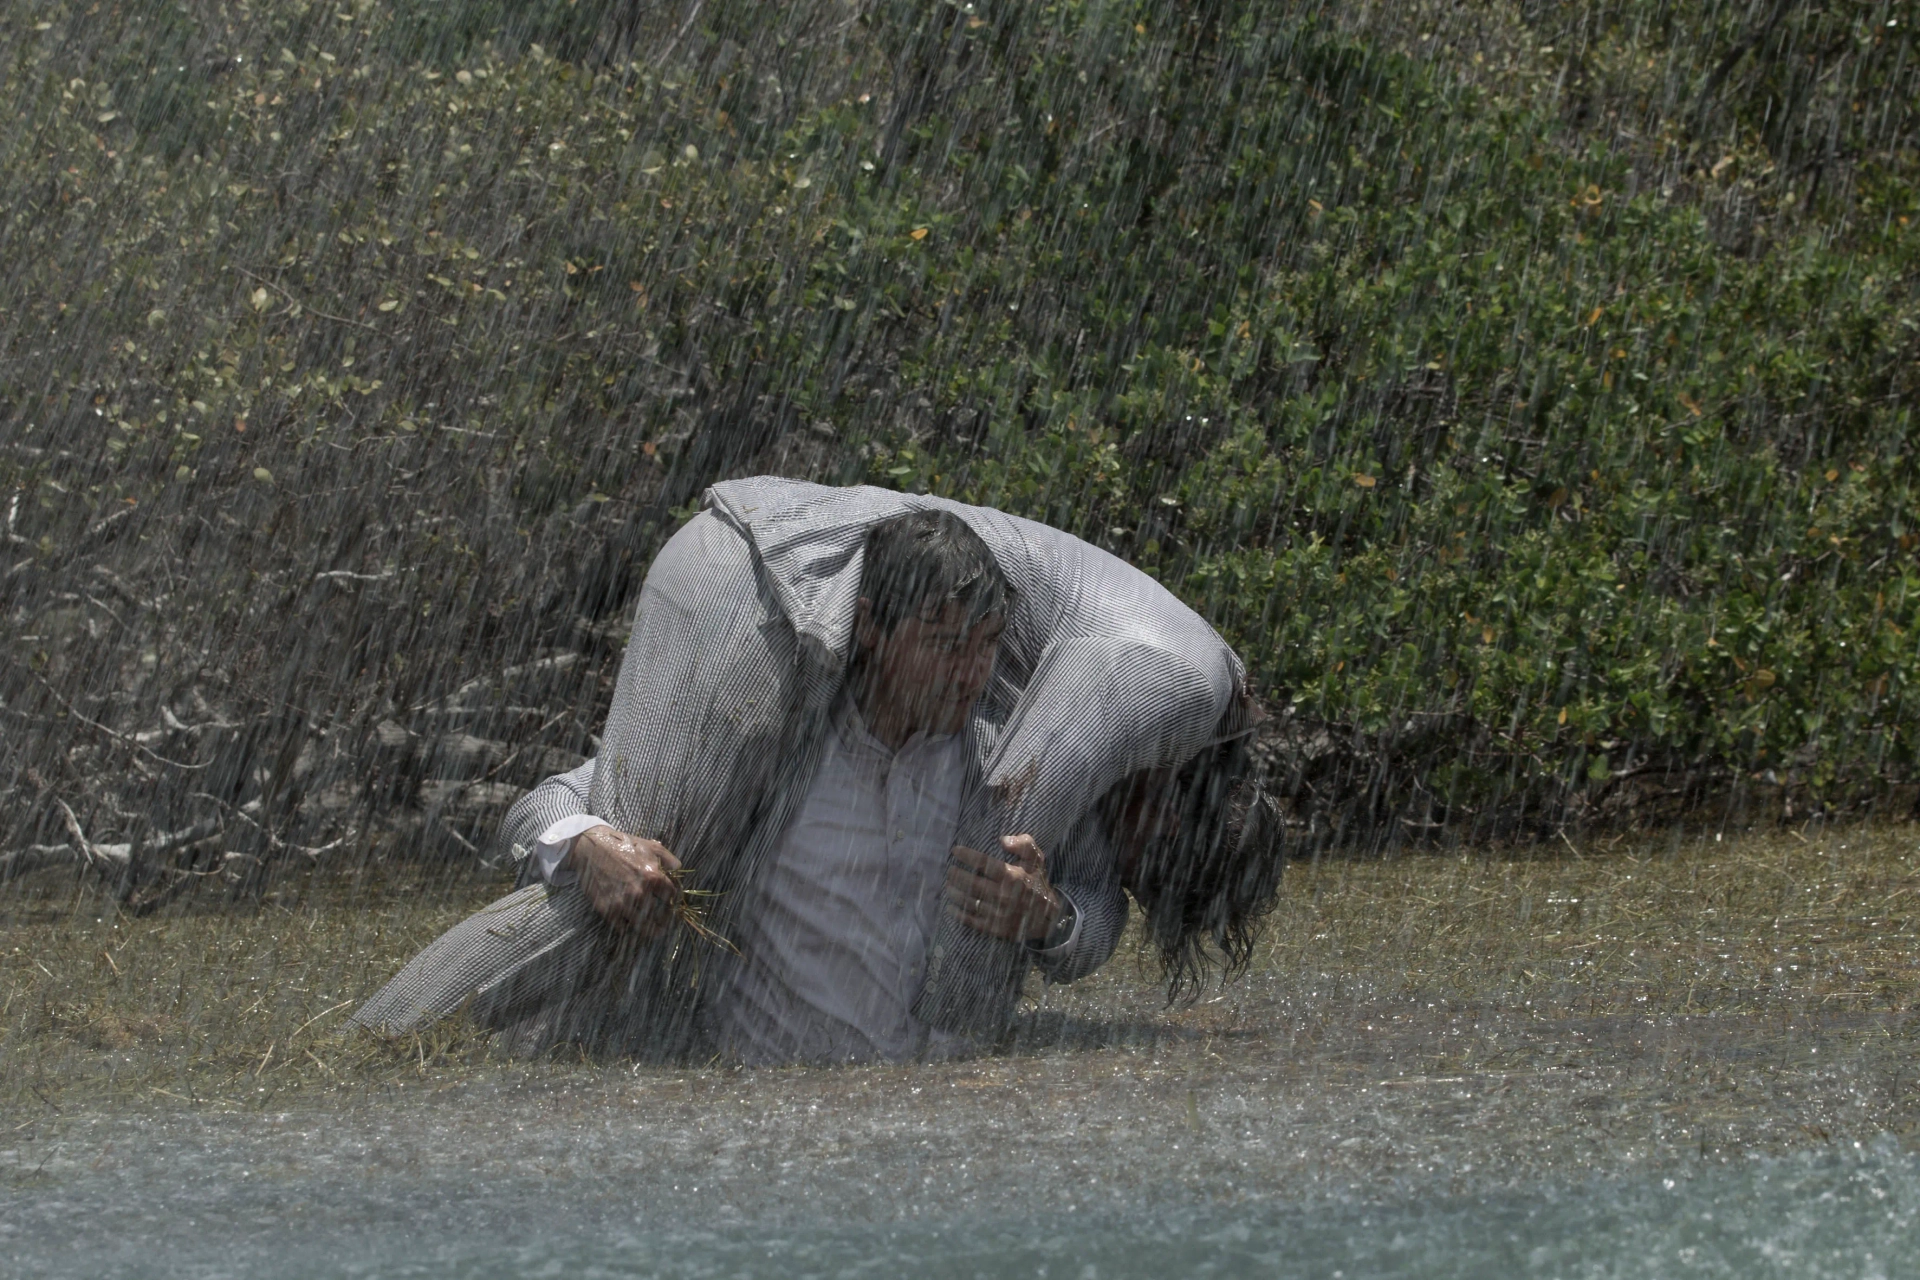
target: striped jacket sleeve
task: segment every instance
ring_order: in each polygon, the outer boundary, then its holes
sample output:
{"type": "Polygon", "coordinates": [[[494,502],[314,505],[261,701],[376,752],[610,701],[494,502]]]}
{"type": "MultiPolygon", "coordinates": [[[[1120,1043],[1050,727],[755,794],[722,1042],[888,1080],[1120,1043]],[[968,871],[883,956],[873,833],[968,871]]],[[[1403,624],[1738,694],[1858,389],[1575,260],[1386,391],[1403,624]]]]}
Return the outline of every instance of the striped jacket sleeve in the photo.
{"type": "Polygon", "coordinates": [[[1090,813],[1061,841],[1049,859],[1052,886],[1073,903],[1079,921],[1071,943],[1051,951],[1032,951],[1033,965],[1049,983],[1069,983],[1091,974],[1111,958],[1128,918],[1127,902],[1117,874],[1116,860],[1099,817],[1090,813]]]}
{"type": "Polygon", "coordinates": [[[503,821],[497,845],[515,868],[517,885],[530,884],[538,875],[530,856],[543,832],[561,818],[588,812],[588,800],[595,772],[595,761],[590,759],[576,769],[549,777],[514,803],[503,821]]]}

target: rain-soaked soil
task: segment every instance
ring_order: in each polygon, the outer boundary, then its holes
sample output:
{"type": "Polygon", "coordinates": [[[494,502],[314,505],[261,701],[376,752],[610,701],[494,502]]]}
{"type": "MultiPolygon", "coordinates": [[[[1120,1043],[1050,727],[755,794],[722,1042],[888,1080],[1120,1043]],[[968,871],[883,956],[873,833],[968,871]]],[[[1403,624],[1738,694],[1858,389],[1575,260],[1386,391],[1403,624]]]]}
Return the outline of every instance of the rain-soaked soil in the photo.
{"type": "MultiPolygon", "coordinates": [[[[1063,1231],[1110,1245],[1134,1231],[1146,1252],[1121,1247],[1096,1274],[1144,1274],[1154,1241],[1253,1230],[1287,1257],[1363,1260],[1367,1212],[1414,1242],[1348,1274],[1492,1274],[1585,1232],[1604,1259],[1614,1230],[1655,1231],[1673,1186],[1693,1217],[1812,1179],[1834,1206],[1805,1228],[1840,1251],[1837,1274],[1874,1274],[1868,1243],[1885,1213],[1909,1221],[1920,1186],[1910,1148],[1920,1105],[1914,1069],[1913,833],[1898,829],[1657,843],[1600,857],[1475,854],[1299,866],[1253,973],[1188,1005],[1166,1006],[1134,952],[1082,987],[1040,991],[1014,1045],[980,1061],[905,1066],[760,1070],[497,1058],[472,1037],[377,1048],[332,1036],[330,1008],[491,886],[472,883],[380,911],[306,900],[179,916],[119,942],[108,918],[33,922],[17,897],[9,937],[51,944],[7,957],[9,1131],[1,1145],[9,1238],[45,1272],[123,1265],[125,1274],[215,1273],[280,1240],[305,1241],[301,1273],[403,1274],[405,1258],[464,1274],[512,1274],[532,1256],[617,1274],[739,1274],[800,1248],[833,1275],[866,1258],[958,1275],[974,1241],[983,1273],[997,1274],[1063,1231]],[[113,957],[98,988],[51,977],[83,953],[51,945],[55,933],[113,957]],[[166,939],[206,944],[158,984],[131,981],[166,939]],[[1488,1223],[1510,1212],[1531,1223],[1489,1255],[1488,1223]],[[355,1263],[318,1245],[350,1223],[359,1234],[355,1263]],[[653,1261],[594,1253],[621,1231],[653,1261]],[[166,1246],[160,1255],[115,1252],[142,1231],[166,1246]]],[[[1737,1273],[1742,1247],[1674,1238],[1717,1273],[1737,1273]]],[[[1815,1275],[1801,1237],[1768,1265],[1815,1275]]],[[[1748,1244],[1787,1221],[1782,1207],[1734,1233],[1748,1244]]],[[[1553,1251],[1519,1269],[1557,1275],[1553,1251]]]]}

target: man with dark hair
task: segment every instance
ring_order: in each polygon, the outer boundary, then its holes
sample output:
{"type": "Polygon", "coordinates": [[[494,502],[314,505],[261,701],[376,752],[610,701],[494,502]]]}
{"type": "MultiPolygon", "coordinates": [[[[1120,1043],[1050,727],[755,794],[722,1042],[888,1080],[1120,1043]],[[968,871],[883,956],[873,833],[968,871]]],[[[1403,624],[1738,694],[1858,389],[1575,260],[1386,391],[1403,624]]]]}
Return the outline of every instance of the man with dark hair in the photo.
{"type": "Polygon", "coordinates": [[[525,854],[524,889],[439,939],[355,1016],[360,1024],[400,1032],[460,1006],[536,1045],[561,1036],[623,1051],[674,1055],[711,1047],[750,1061],[902,1058],[988,1039],[1006,1026],[1028,968],[1061,982],[1093,970],[1111,954],[1126,916],[1120,879],[1128,877],[1176,985],[1215,959],[1243,965],[1254,920],[1272,899],[1277,854],[1247,773],[1243,740],[1256,716],[1236,658],[1207,625],[1139,571],[1061,532],[994,511],[922,496],[758,478],[719,485],[651,567],[597,760],[528,794],[509,816],[504,837],[525,854]],[[737,958],[670,926],[682,864],[707,891],[707,925],[740,944],[737,958]]]}

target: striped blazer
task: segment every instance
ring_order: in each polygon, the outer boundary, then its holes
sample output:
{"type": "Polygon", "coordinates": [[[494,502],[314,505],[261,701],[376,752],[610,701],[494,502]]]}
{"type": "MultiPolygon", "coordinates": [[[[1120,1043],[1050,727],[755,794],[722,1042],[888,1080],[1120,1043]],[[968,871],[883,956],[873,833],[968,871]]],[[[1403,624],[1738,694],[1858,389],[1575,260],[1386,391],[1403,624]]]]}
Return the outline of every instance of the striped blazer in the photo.
{"type": "MultiPolygon", "coordinates": [[[[759,476],[712,486],[700,514],[671,539],[649,570],[596,760],[572,782],[585,785],[587,807],[623,830],[661,840],[719,896],[714,923],[724,934],[749,901],[758,866],[771,852],[807,789],[851,655],[864,543],[872,524],[919,507],[950,510],[983,537],[1014,591],[1012,608],[991,679],[968,724],[975,765],[958,841],[994,851],[1001,835],[1029,833],[1048,854],[1051,874],[1084,913],[1076,956],[1105,960],[1125,922],[1125,902],[1092,806],[1113,784],[1134,771],[1183,762],[1233,725],[1245,676],[1240,661],[1209,625],[1143,572],[1063,531],[987,508],[870,487],[837,488],[759,476]]],[[[941,1029],[991,1038],[1011,1019],[1032,951],[964,928],[942,913],[915,1016],[941,1029]]],[[[683,951],[661,957],[637,1003],[686,1026],[689,1000],[712,987],[714,963],[683,951]]],[[[545,787],[530,796],[508,828],[537,835],[532,816],[566,800],[545,787]]],[[[1077,959],[1058,981],[1091,967],[1077,959]]]]}

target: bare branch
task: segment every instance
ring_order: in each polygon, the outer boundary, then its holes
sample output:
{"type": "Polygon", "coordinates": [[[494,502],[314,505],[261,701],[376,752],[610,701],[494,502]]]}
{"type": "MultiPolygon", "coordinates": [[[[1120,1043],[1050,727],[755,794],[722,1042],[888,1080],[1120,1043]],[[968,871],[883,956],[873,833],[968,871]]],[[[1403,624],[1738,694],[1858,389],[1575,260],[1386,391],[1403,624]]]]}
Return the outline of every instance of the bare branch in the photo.
{"type": "Polygon", "coordinates": [[[93,862],[69,843],[53,845],[31,845],[0,855],[0,882],[49,866],[72,863],[77,860],[83,865],[91,867],[93,862]]]}
{"type": "Polygon", "coordinates": [[[71,807],[58,795],[51,797],[61,813],[63,821],[75,848],[79,851],[89,866],[98,869],[104,865],[123,871],[131,865],[132,844],[97,845],[88,838],[71,807]]]}
{"type": "Polygon", "coordinates": [[[377,574],[368,574],[345,570],[318,571],[313,577],[316,582],[324,580],[362,582],[377,582],[391,579],[394,575],[391,569],[377,574]]]}
{"type": "MultiPolygon", "coordinates": [[[[349,829],[345,834],[322,846],[304,846],[285,841],[257,819],[248,809],[258,807],[258,799],[245,807],[235,806],[208,793],[195,791],[193,797],[210,801],[254,828],[265,838],[270,849],[275,852],[293,852],[309,858],[314,858],[347,844],[358,835],[358,829],[349,829]]],[[[250,856],[230,852],[226,857],[229,861],[250,856]]]]}
{"type": "Polygon", "coordinates": [[[579,664],[584,656],[576,651],[568,651],[530,662],[506,668],[495,674],[474,679],[462,685],[451,695],[433,702],[418,704],[410,710],[447,709],[462,708],[468,696],[496,687],[503,687],[528,676],[566,671],[579,664]]]}
{"type": "Polygon", "coordinates": [[[195,763],[172,760],[153,751],[135,738],[113,729],[87,716],[65,698],[53,685],[37,672],[15,660],[14,664],[43,686],[69,715],[132,750],[145,755],[157,762],[174,768],[197,770],[209,767],[207,762],[195,763]]]}

